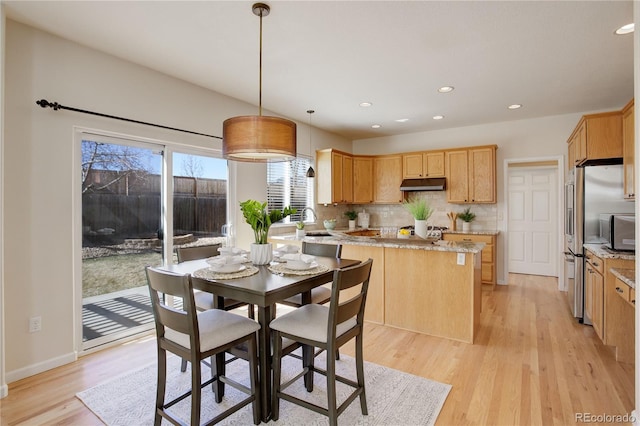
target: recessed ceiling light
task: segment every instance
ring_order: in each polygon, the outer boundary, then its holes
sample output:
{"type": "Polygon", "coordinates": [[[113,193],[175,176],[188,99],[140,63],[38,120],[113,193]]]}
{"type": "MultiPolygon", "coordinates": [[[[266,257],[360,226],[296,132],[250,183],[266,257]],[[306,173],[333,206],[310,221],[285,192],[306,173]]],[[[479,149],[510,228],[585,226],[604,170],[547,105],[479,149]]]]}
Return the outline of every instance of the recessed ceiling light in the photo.
{"type": "Polygon", "coordinates": [[[521,108],[523,106],[520,104],[511,104],[513,105],[509,105],[508,108],[509,109],[513,110],[521,108]]]}
{"type": "Polygon", "coordinates": [[[619,28],[615,31],[615,34],[619,35],[623,35],[628,34],[634,32],[634,23],[630,23],[619,28]]]}
{"type": "Polygon", "coordinates": [[[370,102],[361,102],[359,105],[359,106],[364,107],[368,107],[372,106],[372,103],[370,102]]]}
{"type": "Polygon", "coordinates": [[[433,116],[433,119],[436,120],[440,120],[444,118],[444,116],[442,115],[437,115],[433,116]]]}
{"type": "Polygon", "coordinates": [[[381,128],[381,125],[377,124],[375,124],[371,126],[372,128],[376,129],[381,128]]]}
{"type": "Polygon", "coordinates": [[[401,123],[403,123],[409,121],[409,119],[407,118],[400,118],[402,119],[397,119],[394,121],[401,123]]]}
{"type": "Polygon", "coordinates": [[[438,92],[443,93],[448,93],[454,90],[454,87],[452,86],[443,86],[438,89],[438,92]]]}

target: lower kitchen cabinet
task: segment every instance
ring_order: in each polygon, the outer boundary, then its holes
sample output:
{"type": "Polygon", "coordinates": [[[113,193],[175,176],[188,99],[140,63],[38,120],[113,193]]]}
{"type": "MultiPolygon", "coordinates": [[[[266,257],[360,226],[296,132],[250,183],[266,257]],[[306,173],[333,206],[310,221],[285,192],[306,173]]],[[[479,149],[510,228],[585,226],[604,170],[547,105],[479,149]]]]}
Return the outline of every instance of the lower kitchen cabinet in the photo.
{"type": "Polygon", "coordinates": [[[442,240],[449,241],[457,241],[480,242],[485,244],[481,254],[481,279],[483,284],[495,286],[497,281],[496,276],[496,235],[490,235],[465,234],[457,233],[443,233],[442,240]]]}
{"type": "Polygon", "coordinates": [[[591,254],[587,259],[585,270],[585,287],[584,291],[585,307],[585,312],[592,322],[592,325],[597,335],[603,340],[604,310],[604,278],[602,274],[602,269],[604,266],[604,261],[595,255],[591,254]]]}
{"type": "MultiPolygon", "coordinates": [[[[384,324],[385,319],[384,312],[384,292],[385,264],[384,247],[363,246],[344,244],[342,247],[341,257],[347,259],[355,259],[365,261],[370,258],[373,260],[365,311],[365,320],[369,322],[380,324],[384,324]]],[[[358,290],[357,288],[344,291],[344,296],[349,298],[350,292],[355,295],[358,290]]]]}

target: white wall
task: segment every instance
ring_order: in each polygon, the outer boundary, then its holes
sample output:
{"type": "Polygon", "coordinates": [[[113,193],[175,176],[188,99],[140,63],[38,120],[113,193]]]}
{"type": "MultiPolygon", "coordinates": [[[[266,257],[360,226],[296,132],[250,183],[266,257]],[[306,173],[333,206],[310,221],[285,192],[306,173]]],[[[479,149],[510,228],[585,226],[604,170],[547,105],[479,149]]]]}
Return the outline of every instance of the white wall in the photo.
{"type": "MultiPolygon", "coordinates": [[[[4,252],[3,286],[4,290],[3,323],[12,325],[4,330],[5,381],[10,382],[74,360],[78,343],[74,341],[74,311],[81,306],[74,293],[73,271],[81,260],[73,248],[74,225],[73,201],[78,192],[72,185],[74,173],[80,172],[74,163],[73,128],[78,126],[143,137],[180,145],[203,147],[219,153],[221,140],[196,136],[62,110],[43,109],[34,103],[43,98],[68,106],[215,135],[222,135],[222,122],[231,116],[257,113],[257,107],[227,97],[59,38],[8,19],[6,27],[6,47],[3,51],[6,62],[4,153],[2,168],[5,180],[2,189],[5,203],[3,244],[11,249],[4,252]],[[28,318],[37,315],[42,316],[42,332],[28,334],[28,318]]],[[[265,165],[242,163],[230,168],[237,181],[237,193],[229,194],[233,200],[266,199],[265,165]]],[[[352,148],[349,140],[314,129],[314,150],[334,146],[347,150],[352,148]]],[[[302,154],[309,151],[308,126],[298,122],[299,149],[302,154]]],[[[239,244],[246,245],[248,225],[237,221],[239,244]]]]}

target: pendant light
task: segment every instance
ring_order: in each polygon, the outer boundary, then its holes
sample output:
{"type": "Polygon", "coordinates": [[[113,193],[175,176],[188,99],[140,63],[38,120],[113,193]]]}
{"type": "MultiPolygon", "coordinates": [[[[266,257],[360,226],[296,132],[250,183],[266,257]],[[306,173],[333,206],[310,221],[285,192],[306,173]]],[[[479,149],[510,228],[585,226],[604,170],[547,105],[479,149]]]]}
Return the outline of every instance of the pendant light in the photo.
{"type": "MultiPolygon", "coordinates": [[[[309,115],[309,153],[311,157],[311,161],[313,161],[312,148],[312,142],[311,144],[312,138],[311,116],[315,111],[313,110],[306,110],[309,115]]],[[[306,177],[309,178],[314,178],[315,176],[315,172],[312,166],[310,165],[306,173],[306,177]]]]}
{"type": "Polygon", "coordinates": [[[270,7],[263,3],[255,3],[252,7],[252,12],[260,18],[259,94],[259,116],[240,116],[229,118],[223,122],[223,157],[230,160],[250,162],[268,162],[289,161],[296,158],[296,124],[292,121],[277,117],[262,115],[262,18],[269,15],[270,7]]]}

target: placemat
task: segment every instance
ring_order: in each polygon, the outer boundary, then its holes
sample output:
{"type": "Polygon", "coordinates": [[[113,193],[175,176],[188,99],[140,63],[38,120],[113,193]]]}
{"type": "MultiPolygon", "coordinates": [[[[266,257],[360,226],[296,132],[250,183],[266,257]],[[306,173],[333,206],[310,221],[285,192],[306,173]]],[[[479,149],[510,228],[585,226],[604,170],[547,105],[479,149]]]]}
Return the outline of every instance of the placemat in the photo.
{"type": "Polygon", "coordinates": [[[305,270],[296,270],[290,269],[286,267],[286,263],[281,263],[277,264],[273,264],[268,267],[269,271],[276,274],[291,275],[312,275],[322,273],[327,271],[330,269],[326,265],[318,264],[318,266],[305,270]]]}
{"type": "Polygon", "coordinates": [[[234,279],[246,277],[256,274],[260,270],[255,266],[251,265],[247,265],[245,269],[241,271],[230,273],[226,273],[216,272],[207,267],[195,271],[192,275],[198,278],[212,280],[219,279],[234,279]]]}

